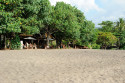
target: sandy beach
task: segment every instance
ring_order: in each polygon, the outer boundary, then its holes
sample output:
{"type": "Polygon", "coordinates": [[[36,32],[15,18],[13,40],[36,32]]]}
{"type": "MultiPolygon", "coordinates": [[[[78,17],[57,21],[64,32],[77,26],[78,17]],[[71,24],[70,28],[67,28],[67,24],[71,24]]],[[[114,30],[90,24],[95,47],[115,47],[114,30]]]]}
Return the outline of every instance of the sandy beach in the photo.
{"type": "Polygon", "coordinates": [[[58,49],[59,50],[10,50],[4,50],[0,51],[0,83],[125,83],[125,51],[121,50],[83,50],[66,49],[62,50],[58,49]]]}

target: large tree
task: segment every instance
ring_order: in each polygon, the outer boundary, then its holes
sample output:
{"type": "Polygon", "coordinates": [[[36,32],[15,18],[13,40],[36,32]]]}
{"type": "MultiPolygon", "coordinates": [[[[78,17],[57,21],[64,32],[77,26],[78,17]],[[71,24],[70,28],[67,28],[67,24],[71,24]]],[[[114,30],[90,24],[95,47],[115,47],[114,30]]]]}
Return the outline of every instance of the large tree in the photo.
{"type": "Polygon", "coordinates": [[[118,33],[124,31],[125,29],[125,20],[123,18],[119,18],[119,19],[116,23],[116,28],[115,29],[118,33]]]}
{"type": "Polygon", "coordinates": [[[118,39],[117,43],[117,47],[121,48],[122,46],[123,48],[123,43],[120,42],[124,41],[121,39],[123,39],[123,35],[125,30],[125,20],[122,18],[118,18],[120,19],[116,22],[115,33],[115,34],[118,39]]]}
{"type": "Polygon", "coordinates": [[[22,26],[21,25],[22,33],[25,34],[38,34],[39,33],[39,29],[38,24],[39,24],[37,20],[37,16],[39,12],[41,5],[40,4],[40,0],[22,0],[21,7],[22,5],[22,9],[21,18],[20,18],[22,26]]]}
{"type": "Polygon", "coordinates": [[[20,25],[21,21],[20,23],[19,17],[21,12],[21,1],[23,0],[17,0],[19,1],[14,0],[16,1],[8,0],[2,0],[0,3],[1,7],[0,14],[0,19],[1,23],[0,21],[1,31],[2,29],[1,33],[7,33],[5,34],[10,33],[20,33],[21,32],[20,25]]]}
{"type": "Polygon", "coordinates": [[[82,45],[87,46],[92,44],[96,42],[97,38],[97,32],[95,28],[95,24],[91,21],[87,21],[86,19],[85,24],[81,29],[80,43],[82,45]]]}
{"type": "Polygon", "coordinates": [[[47,34],[47,48],[49,48],[49,41],[50,37],[49,39],[51,33],[51,29],[52,15],[52,7],[49,0],[40,0],[40,9],[38,13],[38,18],[37,18],[39,22],[39,27],[41,32],[43,32],[47,34]]]}
{"type": "Polygon", "coordinates": [[[1,7],[0,12],[0,33],[4,35],[5,43],[4,42],[5,46],[6,49],[6,36],[10,36],[16,34],[21,33],[21,27],[20,29],[21,21],[19,19],[21,12],[21,4],[22,0],[17,0],[19,1],[13,0],[14,1],[10,0],[4,0],[0,1],[0,9],[1,7]]]}
{"type": "Polygon", "coordinates": [[[63,2],[57,2],[57,3],[54,9],[55,13],[54,20],[55,18],[55,27],[58,28],[58,32],[55,33],[55,36],[57,41],[57,45],[61,45],[62,40],[71,41],[78,39],[80,36],[80,30],[81,26],[80,25],[80,21],[82,21],[81,19],[85,20],[83,19],[85,18],[81,18],[80,20],[80,15],[82,14],[83,16],[83,13],[79,12],[78,9],[77,9],[74,7],[73,7],[70,5],[63,2]]]}
{"type": "MultiPolygon", "coordinates": [[[[37,0],[2,0],[0,3],[1,7],[0,18],[0,33],[4,34],[5,36],[5,38],[8,34],[9,38],[12,34],[12,37],[16,37],[14,36],[21,34],[19,33],[28,34],[34,34],[39,33],[39,29],[37,25],[37,15],[39,8],[39,2],[41,1],[37,0]]],[[[11,38],[12,40],[16,38],[11,38]]],[[[18,35],[17,37],[19,37],[18,35]]],[[[6,37],[5,39],[6,41],[6,37]]]]}
{"type": "Polygon", "coordinates": [[[113,32],[114,30],[114,23],[111,21],[101,21],[103,22],[98,24],[102,26],[102,28],[100,30],[104,32],[113,32]]]}

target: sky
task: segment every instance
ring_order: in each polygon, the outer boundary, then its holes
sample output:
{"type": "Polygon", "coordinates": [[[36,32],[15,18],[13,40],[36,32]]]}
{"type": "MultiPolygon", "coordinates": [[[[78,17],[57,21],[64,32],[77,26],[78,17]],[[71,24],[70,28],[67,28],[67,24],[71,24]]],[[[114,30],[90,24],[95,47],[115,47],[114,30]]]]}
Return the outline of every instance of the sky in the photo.
{"type": "Polygon", "coordinates": [[[87,20],[93,21],[93,24],[94,22],[96,27],[100,27],[101,26],[97,25],[103,21],[108,21],[106,20],[114,21],[118,21],[118,18],[125,18],[125,0],[50,0],[51,4],[53,5],[57,4],[55,3],[58,2],[62,1],[66,3],[71,4],[71,5],[76,7],[83,12],[87,20]]]}

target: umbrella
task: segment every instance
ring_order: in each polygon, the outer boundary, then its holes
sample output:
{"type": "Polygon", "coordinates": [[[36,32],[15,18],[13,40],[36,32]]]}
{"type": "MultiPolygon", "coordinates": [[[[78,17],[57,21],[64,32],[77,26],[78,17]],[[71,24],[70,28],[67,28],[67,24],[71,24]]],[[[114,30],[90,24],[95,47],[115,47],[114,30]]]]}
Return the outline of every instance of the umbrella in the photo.
{"type": "Polygon", "coordinates": [[[36,40],[36,39],[32,37],[28,37],[23,39],[32,40],[36,40]]]}
{"type": "MultiPolygon", "coordinates": [[[[49,38],[50,41],[55,40],[50,38],[49,38]]],[[[46,41],[48,39],[43,39],[46,41]]]]}
{"type": "Polygon", "coordinates": [[[32,44],[33,44],[33,40],[37,40],[36,39],[32,37],[28,37],[23,39],[32,40],[32,44]]]}

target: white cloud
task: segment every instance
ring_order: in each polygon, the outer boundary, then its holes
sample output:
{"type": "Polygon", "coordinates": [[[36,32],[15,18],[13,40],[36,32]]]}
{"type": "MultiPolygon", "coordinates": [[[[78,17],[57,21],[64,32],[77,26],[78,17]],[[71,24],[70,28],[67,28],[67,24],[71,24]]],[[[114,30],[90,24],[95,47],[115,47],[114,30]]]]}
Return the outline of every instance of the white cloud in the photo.
{"type": "Polygon", "coordinates": [[[120,5],[125,4],[125,0],[112,0],[112,2],[113,2],[120,5]]]}
{"type": "Polygon", "coordinates": [[[54,5],[56,4],[56,2],[64,1],[65,3],[69,3],[69,0],[50,0],[51,4],[54,5]]]}
{"type": "Polygon", "coordinates": [[[99,7],[95,2],[95,0],[50,0],[51,4],[54,5],[57,3],[55,2],[62,1],[66,3],[73,5],[71,6],[76,6],[78,9],[86,11],[94,10],[99,11],[105,11],[101,8],[99,8],[99,7]]]}
{"type": "Polygon", "coordinates": [[[117,21],[119,17],[125,18],[125,5],[124,7],[125,3],[125,0],[54,0],[50,0],[51,4],[53,5],[57,4],[55,3],[59,1],[65,1],[63,2],[73,5],[71,6],[76,6],[77,8],[84,12],[85,15],[88,20],[92,20],[96,25],[97,27],[99,22],[100,23],[103,21],[109,20],[113,21],[117,21]],[[96,3],[94,2],[96,1],[96,3]]]}

